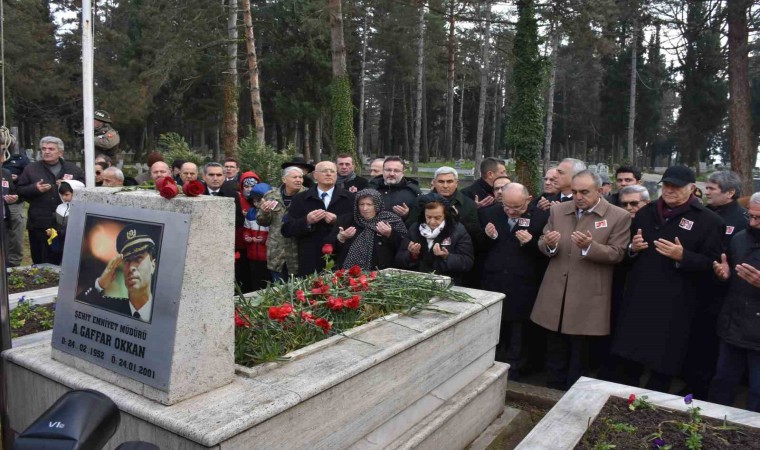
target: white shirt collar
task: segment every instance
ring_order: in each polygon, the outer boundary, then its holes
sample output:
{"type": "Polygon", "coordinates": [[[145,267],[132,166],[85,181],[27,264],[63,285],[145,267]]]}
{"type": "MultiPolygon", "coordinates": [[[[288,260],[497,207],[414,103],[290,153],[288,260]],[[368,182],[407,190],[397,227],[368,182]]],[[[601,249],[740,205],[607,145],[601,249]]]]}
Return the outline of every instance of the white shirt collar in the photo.
{"type": "Polygon", "coordinates": [[[317,187],[318,195],[320,198],[322,197],[322,193],[327,193],[327,197],[330,198],[331,198],[335,188],[334,185],[332,188],[327,191],[324,191],[317,187]]]}
{"type": "Polygon", "coordinates": [[[130,301],[129,303],[130,311],[132,316],[137,310],[140,314],[140,320],[147,322],[151,321],[152,310],[152,306],[153,298],[151,293],[148,301],[138,310],[134,307],[130,301]]]}

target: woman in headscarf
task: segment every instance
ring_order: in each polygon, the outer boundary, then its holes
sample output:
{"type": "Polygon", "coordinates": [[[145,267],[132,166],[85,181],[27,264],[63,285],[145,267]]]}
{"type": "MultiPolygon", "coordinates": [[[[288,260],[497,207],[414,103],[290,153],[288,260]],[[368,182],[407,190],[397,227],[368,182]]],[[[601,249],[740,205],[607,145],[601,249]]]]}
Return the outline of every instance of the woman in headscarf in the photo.
{"type": "Polygon", "coordinates": [[[409,235],[402,243],[396,257],[396,262],[399,268],[449,276],[453,278],[455,284],[459,284],[463,275],[472,269],[474,258],[474,250],[472,241],[464,226],[457,219],[457,214],[446,199],[434,192],[420,197],[421,212],[416,222],[409,229],[409,235]]]}
{"type": "Polygon", "coordinates": [[[393,266],[395,255],[400,244],[407,234],[407,230],[401,218],[394,213],[383,210],[382,194],[373,189],[365,189],[358,192],[355,197],[354,210],[352,215],[347,214],[339,218],[333,231],[333,241],[337,246],[336,251],[337,257],[336,266],[347,269],[357,265],[364,271],[382,269],[393,266]]]}

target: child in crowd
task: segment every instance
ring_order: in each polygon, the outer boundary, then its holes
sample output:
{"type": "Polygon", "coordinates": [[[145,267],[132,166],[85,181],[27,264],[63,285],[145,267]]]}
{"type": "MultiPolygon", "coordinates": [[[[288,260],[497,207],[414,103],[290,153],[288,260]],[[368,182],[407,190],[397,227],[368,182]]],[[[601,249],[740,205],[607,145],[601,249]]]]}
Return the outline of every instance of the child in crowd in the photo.
{"type": "Polygon", "coordinates": [[[62,202],[56,209],[54,213],[54,224],[52,228],[48,228],[46,231],[51,252],[55,255],[55,260],[60,262],[62,258],[68,219],[70,209],[75,190],[82,189],[86,186],[82,182],[75,180],[62,181],[57,189],[62,202]]]}
{"type": "Polygon", "coordinates": [[[271,186],[266,183],[258,183],[251,188],[249,198],[251,206],[247,212],[244,224],[244,238],[247,245],[247,258],[249,262],[250,277],[253,290],[265,288],[267,284],[271,280],[269,272],[267,268],[267,252],[266,243],[269,232],[269,227],[259,225],[256,221],[257,211],[264,195],[271,190],[271,186]]]}

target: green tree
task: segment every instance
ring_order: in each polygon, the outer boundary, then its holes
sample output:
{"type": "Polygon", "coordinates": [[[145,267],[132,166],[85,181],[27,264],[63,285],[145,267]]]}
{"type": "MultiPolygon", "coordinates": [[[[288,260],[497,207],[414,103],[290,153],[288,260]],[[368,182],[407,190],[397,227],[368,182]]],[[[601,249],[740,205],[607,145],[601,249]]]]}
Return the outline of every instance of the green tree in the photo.
{"type": "Polygon", "coordinates": [[[515,61],[512,79],[514,90],[514,101],[512,105],[511,116],[506,132],[508,144],[514,149],[516,164],[516,173],[518,180],[526,186],[530,192],[538,193],[540,189],[540,175],[539,168],[543,143],[543,103],[541,90],[545,64],[539,53],[539,40],[533,0],[518,0],[517,4],[519,16],[517,26],[513,54],[515,61]]]}

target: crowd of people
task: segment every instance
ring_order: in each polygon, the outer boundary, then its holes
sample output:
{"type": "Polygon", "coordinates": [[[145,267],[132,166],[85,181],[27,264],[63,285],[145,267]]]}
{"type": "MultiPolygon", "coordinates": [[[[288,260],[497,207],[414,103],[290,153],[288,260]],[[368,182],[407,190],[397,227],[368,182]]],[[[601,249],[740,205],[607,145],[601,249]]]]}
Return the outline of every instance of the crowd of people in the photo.
{"type": "MultiPolygon", "coordinates": [[[[760,411],[760,193],[745,197],[746,208],[739,204],[741,180],[733,171],[714,172],[706,182],[704,202],[695,196],[695,172],[684,166],[671,166],[662,174],[660,198],[652,199],[637,168],[623,165],[615,170],[616,192],[609,192],[613,179],[589,170],[581,160],[568,158],[546,171],[541,195],[533,197],[525,186],[509,178],[504,161],[487,157],[480,166],[481,177],[460,190],[458,171],[445,165],[436,170],[428,193],[409,175],[404,160],[394,156],[372,160],[369,180],[358,175],[350,154],[313,165],[298,157],[282,165],[281,185],[269,186],[254,171],[240,172],[239,162],[232,158],[198,167],[192,162],[175,161],[171,167],[157,155],[151,155],[150,178],[175,177],[178,183],[202,179],[208,195],[234,198],[236,213],[236,281],[244,292],[261,288],[272,282],[324,270],[323,247],[332,244],[337,269],[358,265],[365,270],[397,268],[450,276],[457,285],[505,293],[496,359],[510,364],[510,377],[517,380],[537,370],[546,370],[548,387],[567,390],[582,374],[667,392],[676,376],[686,383],[684,390],[696,397],[730,405],[745,374],[749,374],[748,410],[760,411]]],[[[20,200],[29,202],[28,233],[33,262],[60,263],[60,254],[50,251],[48,230],[56,221],[55,212],[64,195],[60,188],[69,181],[84,181],[81,169],[63,159],[63,142],[50,136],[41,140],[42,160],[27,165],[4,194],[6,207],[20,200]]],[[[126,177],[105,158],[95,171],[103,186],[121,186],[126,177]]],[[[6,224],[13,215],[5,211],[6,224]]]]}

